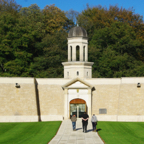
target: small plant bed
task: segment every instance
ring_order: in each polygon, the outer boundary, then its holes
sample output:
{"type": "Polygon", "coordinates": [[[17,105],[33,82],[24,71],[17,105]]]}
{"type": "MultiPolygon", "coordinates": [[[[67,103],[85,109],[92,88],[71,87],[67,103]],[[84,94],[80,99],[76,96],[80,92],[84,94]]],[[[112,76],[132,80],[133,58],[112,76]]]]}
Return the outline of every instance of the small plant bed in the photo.
{"type": "Polygon", "coordinates": [[[53,122],[36,122],[18,123],[0,123],[0,144],[47,144],[55,135],[61,123],[61,121],[55,121],[53,122]]]}
{"type": "Polygon", "coordinates": [[[104,140],[105,144],[144,144],[144,122],[98,122],[97,129],[100,136],[103,140],[104,140]]]}

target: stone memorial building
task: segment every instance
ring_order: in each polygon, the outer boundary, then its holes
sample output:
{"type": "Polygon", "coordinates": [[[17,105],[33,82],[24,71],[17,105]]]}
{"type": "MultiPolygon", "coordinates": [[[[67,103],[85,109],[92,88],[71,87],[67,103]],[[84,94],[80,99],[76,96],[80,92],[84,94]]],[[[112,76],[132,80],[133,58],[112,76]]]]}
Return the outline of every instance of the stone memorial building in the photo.
{"type": "Polygon", "coordinates": [[[76,114],[80,118],[85,111],[89,114],[90,118],[93,113],[97,115],[99,121],[144,121],[144,77],[133,77],[111,78],[92,78],[92,68],[93,62],[88,62],[88,36],[86,30],[81,27],[77,26],[69,30],[68,37],[68,61],[61,64],[64,66],[64,78],[32,78],[10,77],[0,77],[0,122],[19,122],[42,121],[47,121],[69,119],[72,114],[76,114]]]}

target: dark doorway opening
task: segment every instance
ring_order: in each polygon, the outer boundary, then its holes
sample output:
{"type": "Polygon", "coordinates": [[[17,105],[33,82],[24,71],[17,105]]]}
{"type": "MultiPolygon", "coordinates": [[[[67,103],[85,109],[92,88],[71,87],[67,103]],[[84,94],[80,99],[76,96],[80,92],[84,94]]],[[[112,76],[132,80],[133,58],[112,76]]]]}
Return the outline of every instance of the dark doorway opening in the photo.
{"type": "Polygon", "coordinates": [[[77,118],[81,118],[85,111],[86,113],[87,109],[86,102],[84,100],[80,99],[73,99],[75,100],[71,100],[70,103],[70,119],[72,115],[76,115],[77,118]]]}

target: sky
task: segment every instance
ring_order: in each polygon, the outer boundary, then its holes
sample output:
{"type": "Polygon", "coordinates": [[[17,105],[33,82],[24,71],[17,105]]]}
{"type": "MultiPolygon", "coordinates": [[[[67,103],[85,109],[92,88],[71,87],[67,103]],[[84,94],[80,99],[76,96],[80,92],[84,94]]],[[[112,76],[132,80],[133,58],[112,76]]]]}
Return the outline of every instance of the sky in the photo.
{"type": "Polygon", "coordinates": [[[134,9],[136,14],[138,13],[139,14],[143,16],[144,16],[144,0],[17,0],[15,1],[23,7],[27,7],[31,5],[32,4],[36,4],[42,9],[47,5],[56,4],[54,5],[64,11],[68,11],[68,10],[72,9],[76,11],[80,12],[86,8],[86,4],[89,4],[92,8],[92,6],[103,5],[101,6],[109,8],[110,5],[118,5],[118,7],[122,7],[128,9],[128,8],[132,8],[134,9]]]}

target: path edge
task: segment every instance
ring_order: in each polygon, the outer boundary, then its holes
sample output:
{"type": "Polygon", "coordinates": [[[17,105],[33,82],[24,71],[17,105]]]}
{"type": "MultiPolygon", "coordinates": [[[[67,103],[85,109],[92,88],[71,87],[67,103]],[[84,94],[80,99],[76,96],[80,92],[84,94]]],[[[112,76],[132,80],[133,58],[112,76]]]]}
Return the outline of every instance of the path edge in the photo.
{"type": "Polygon", "coordinates": [[[53,137],[47,144],[49,144],[57,134],[61,126],[63,121],[61,121],[61,123],[56,133],[53,137]]]}
{"type": "Polygon", "coordinates": [[[97,133],[100,138],[104,143],[105,144],[105,142],[101,137],[98,132],[97,133]]]}

